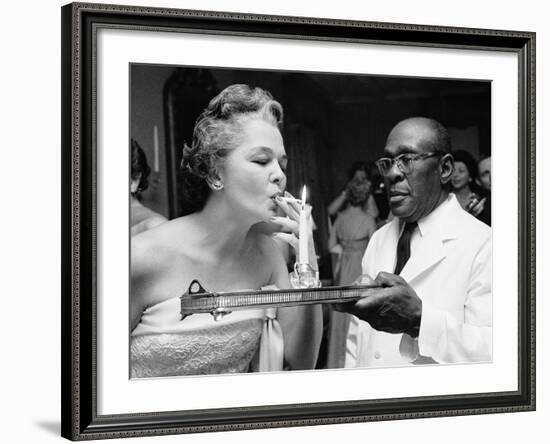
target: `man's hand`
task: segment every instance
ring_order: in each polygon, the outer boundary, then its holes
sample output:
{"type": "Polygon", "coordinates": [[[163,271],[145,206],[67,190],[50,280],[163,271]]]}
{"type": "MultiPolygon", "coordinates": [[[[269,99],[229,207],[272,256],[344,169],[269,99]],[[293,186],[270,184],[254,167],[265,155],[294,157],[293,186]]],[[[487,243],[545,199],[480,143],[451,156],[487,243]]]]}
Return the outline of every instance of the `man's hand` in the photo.
{"type": "Polygon", "coordinates": [[[422,302],[410,285],[400,276],[384,272],[380,272],[373,283],[383,287],[373,294],[354,303],[340,304],[335,305],[336,310],[348,312],[369,323],[374,329],[390,333],[405,333],[413,337],[417,337],[419,333],[422,310],[422,302]]]}

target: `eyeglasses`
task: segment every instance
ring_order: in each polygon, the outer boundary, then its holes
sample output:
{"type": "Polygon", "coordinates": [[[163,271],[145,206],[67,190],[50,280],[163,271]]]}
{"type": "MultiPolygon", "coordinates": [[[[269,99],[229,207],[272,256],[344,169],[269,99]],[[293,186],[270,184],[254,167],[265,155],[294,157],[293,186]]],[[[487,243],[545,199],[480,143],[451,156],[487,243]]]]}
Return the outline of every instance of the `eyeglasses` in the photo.
{"type": "Polygon", "coordinates": [[[381,158],[375,162],[382,176],[387,176],[395,163],[400,171],[405,174],[410,174],[413,170],[413,162],[419,160],[423,160],[431,157],[438,156],[444,154],[440,152],[429,152],[425,153],[404,153],[393,158],[381,158]]]}

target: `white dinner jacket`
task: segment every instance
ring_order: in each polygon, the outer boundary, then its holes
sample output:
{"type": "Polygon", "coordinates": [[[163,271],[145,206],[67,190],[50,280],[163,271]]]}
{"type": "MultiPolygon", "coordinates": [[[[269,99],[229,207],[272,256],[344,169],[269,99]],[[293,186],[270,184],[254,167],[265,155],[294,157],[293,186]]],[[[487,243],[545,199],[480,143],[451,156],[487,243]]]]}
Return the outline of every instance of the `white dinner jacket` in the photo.
{"type": "MultiPolygon", "coordinates": [[[[411,240],[411,256],[400,274],[415,291],[422,301],[422,314],[419,335],[416,339],[406,334],[393,334],[376,331],[366,322],[352,316],[346,346],[346,367],[392,366],[412,364],[472,362],[488,361],[492,360],[492,229],[462,209],[453,193],[448,199],[427,216],[419,221],[411,240]]],[[[376,232],[369,243],[362,264],[364,272],[374,278],[380,271],[393,272],[396,262],[396,251],[401,225],[398,219],[394,219],[376,232]]]]}

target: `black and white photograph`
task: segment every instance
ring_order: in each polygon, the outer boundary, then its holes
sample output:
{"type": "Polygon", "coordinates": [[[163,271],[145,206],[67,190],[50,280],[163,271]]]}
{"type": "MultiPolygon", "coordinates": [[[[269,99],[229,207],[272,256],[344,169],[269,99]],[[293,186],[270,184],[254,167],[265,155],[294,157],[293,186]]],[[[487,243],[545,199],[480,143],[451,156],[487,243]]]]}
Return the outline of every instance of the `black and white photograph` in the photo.
{"type": "Polygon", "coordinates": [[[321,425],[529,411],[535,409],[535,261],[534,32],[515,31],[238,13],[76,3],[62,7],[62,323],[62,436],[71,439],[99,439],[321,425]]]}
{"type": "Polygon", "coordinates": [[[130,170],[130,378],[280,371],[484,363],[491,362],[493,338],[491,192],[491,81],[486,79],[457,79],[146,64],[130,64],[130,137],[128,151],[130,170]]]}
{"type": "Polygon", "coordinates": [[[501,2],[416,0],[311,2],[291,0],[127,0],[105,1],[32,0],[5,3],[2,33],[2,278],[1,366],[2,442],[53,444],[72,441],[157,444],[266,444],[299,443],[454,444],[543,442],[550,422],[549,346],[549,236],[545,234],[550,218],[549,130],[550,90],[545,84],[550,60],[550,10],[541,1],[501,2]]]}

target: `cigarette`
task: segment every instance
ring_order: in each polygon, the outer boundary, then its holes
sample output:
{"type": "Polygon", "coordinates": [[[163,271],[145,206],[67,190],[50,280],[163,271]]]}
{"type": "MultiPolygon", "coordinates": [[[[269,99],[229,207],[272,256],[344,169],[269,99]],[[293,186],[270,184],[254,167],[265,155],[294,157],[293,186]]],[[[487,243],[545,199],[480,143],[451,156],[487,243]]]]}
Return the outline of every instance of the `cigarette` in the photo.
{"type": "Polygon", "coordinates": [[[302,200],[291,197],[288,197],[280,196],[280,199],[288,203],[296,203],[300,205],[301,205],[301,201],[302,200]]]}

